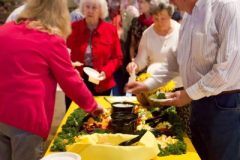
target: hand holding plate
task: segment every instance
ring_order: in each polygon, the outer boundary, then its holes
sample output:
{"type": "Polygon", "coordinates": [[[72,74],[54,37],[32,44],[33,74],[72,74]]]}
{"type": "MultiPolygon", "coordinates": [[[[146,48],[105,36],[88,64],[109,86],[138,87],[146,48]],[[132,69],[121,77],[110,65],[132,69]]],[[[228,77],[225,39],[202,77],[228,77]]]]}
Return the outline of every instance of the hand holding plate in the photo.
{"type": "Polygon", "coordinates": [[[182,107],[190,103],[192,100],[188,95],[186,91],[184,90],[179,90],[181,91],[177,91],[170,93],[166,93],[166,99],[161,99],[161,101],[159,101],[160,104],[164,106],[171,106],[182,107]]]}
{"type": "Polygon", "coordinates": [[[106,79],[106,75],[104,71],[101,71],[98,77],[100,78],[98,79],[105,80],[106,79]]]}

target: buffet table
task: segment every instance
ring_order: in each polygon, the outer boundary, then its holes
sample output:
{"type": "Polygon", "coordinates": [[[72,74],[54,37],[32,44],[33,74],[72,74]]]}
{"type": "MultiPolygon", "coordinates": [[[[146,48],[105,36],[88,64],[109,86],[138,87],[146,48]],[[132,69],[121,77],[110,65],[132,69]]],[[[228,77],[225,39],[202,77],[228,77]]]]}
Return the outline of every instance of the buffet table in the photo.
{"type": "MultiPolygon", "coordinates": [[[[197,153],[192,144],[190,139],[186,136],[185,135],[184,140],[187,145],[187,150],[186,154],[178,155],[172,155],[168,156],[160,157],[155,158],[154,160],[190,160],[200,160],[200,158],[197,153]]],[[[45,154],[46,155],[53,153],[50,150],[50,149],[53,144],[54,140],[57,136],[58,133],[61,132],[62,126],[65,124],[68,117],[74,110],[78,108],[78,106],[74,103],[72,103],[69,109],[63,119],[56,133],[47,150],[45,154]]],[[[96,101],[102,106],[106,107],[107,108],[111,107],[110,103],[104,97],[100,96],[99,97],[95,97],[96,101]]],[[[119,99],[125,99],[128,97],[108,97],[110,100],[115,98],[116,100],[119,99]]],[[[132,100],[135,101],[134,97],[131,97],[132,100]]]]}

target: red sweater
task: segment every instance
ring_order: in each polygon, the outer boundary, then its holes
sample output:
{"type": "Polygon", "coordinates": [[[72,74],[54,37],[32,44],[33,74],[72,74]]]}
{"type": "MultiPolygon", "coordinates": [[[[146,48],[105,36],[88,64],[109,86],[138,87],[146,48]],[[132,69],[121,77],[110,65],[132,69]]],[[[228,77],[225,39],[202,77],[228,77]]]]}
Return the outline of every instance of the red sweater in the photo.
{"type": "MultiPolygon", "coordinates": [[[[122,63],[123,56],[116,28],[112,25],[104,21],[100,20],[98,27],[93,31],[92,44],[92,58],[93,68],[99,71],[104,71],[106,75],[106,79],[100,82],[101,83],[94,88],[98,92],[102,92],[110,89],[115,86],[115,81],[113,75],[117,69],[122,63]]],[[[68,46],[71,50],[71,55],[72,61],[79,61],[84,64],[84,57],[86,49],[87,48],[90,34],[90,30],[88,29],[86,24],[85,19],[72,23],[72,33],[69,37],[67,43],[68,46]]],[[[80,74],[82,74],[82,67],[78,67],[80,74]]]]}
{"type": "Polygon", "coordinates": [[[57,36],[27,28],[25,22],[17,25],[13,22],[0,26],[0,67],[2,68],[0,72],[0,122],[4,123],[29,132],[33,133],[47,139],[51,125],[54,109],[55,96],[56,92],[56,84],[58,82],[65,93],[87,112],[94,111],[97,105],[92,95],[72,66],[65,42],[63,39],[57,36]]]}

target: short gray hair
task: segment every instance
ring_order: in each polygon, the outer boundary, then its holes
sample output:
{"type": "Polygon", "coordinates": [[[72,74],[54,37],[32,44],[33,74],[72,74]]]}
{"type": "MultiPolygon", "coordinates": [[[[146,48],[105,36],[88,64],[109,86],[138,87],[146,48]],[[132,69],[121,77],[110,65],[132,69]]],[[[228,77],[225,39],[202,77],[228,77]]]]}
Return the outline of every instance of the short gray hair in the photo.
{"type": "Polygon", "coordinates": [[[77,5],[79,5],[80,1],[81,0],[73,0],[73,2],[77,5]]]}
{"type": "MultiPolygon", "coordinates": [[[[108,12],[108,5],[106,0],[96,0],[95,2],[100,5],[101,14],[100,17],[102,19],[106,19],[104,18],[108,17],[109,13],[108,12]]],[[[83,8],[85,4],[85,3],[89,1],[90,0],[80,0],[79,7],[80,11],[82,14],[82,15],[86,16],[83,14],[83,8]]]]}
{"type": "Polygon", "coordinates": [[[150,7],[150,11],[156,7],[157,7],[161,0],[144,0],[149,3],[150,7]]]}
{"type": "Polygon", "coordinates": [[[164,10],[166,10],[167,11],[169,16],[171,17],[173,15],[174,11],[174,6],[172,4],[164,2],[165,1],[161,1],[158,5],[159,6],[156,6],[150,9],[150,14],[153,15],[154,15],[164,10]]]}

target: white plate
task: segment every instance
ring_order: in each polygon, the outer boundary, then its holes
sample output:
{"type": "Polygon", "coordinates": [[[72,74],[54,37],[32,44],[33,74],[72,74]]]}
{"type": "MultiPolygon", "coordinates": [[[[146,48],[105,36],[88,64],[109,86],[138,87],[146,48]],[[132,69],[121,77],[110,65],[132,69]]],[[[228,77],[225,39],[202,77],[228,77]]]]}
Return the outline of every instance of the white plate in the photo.
{"type": "Polygon", "coordinates": [[[41,160],[81,160],[81,159],[80,155],[70,152],[61,152],[57,153],[54,153],[42,158],[41,160]]]}
{"type": "Polygon", "coordinates": [[[150,99],[155,102],[166,102],[170,100],[172,100],[172,98],[161,99],[153,98],[151,97],[150,99]]]}
{"type": "Polygon", "coordinates": [[[133,102],[137,101],[137,100],[135,96],[130,97],[122,96],[113,96],[111,97],[105,97],[110,103],[119,102],[125,102],[123,101],[129,102],[133,102]]]}
{"type": "Polygon", "coordinates": [[[94,69],[89,67],[84,67],[83,70],[87,75],[95,79],[100,81],[104,79],[100,78],[99,79],[99,75],[100,73],[94,69]]]}

